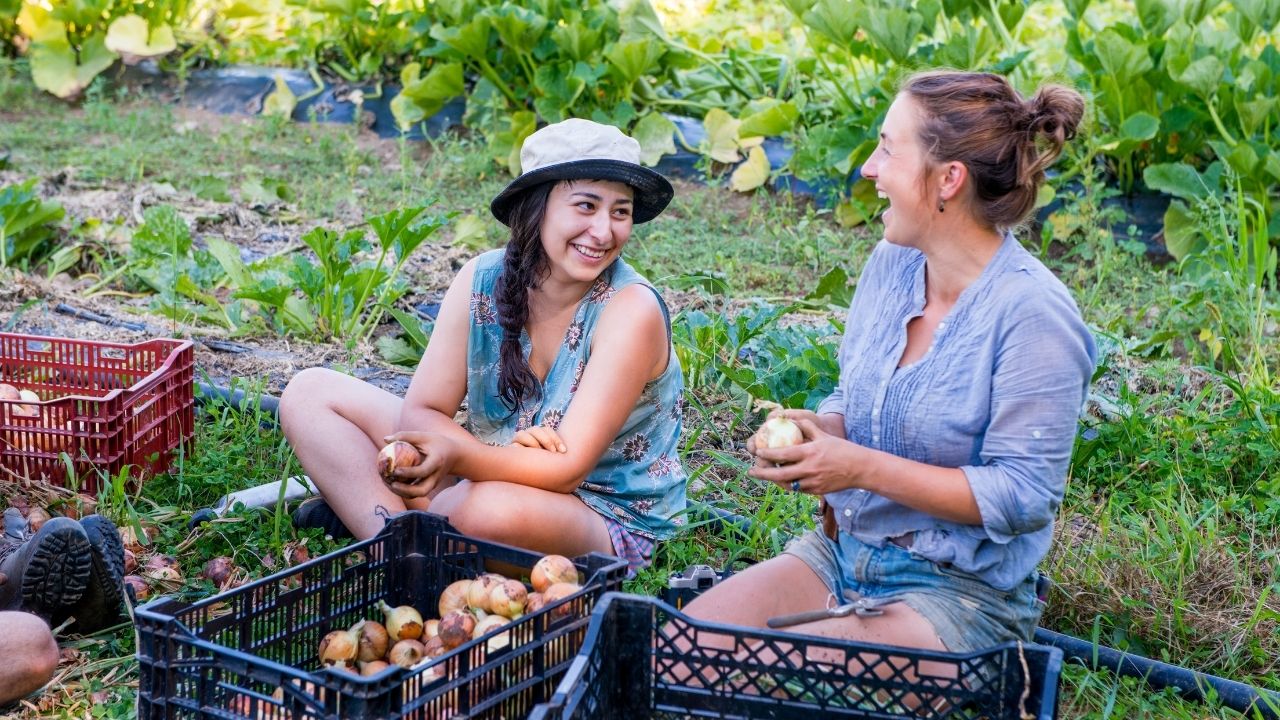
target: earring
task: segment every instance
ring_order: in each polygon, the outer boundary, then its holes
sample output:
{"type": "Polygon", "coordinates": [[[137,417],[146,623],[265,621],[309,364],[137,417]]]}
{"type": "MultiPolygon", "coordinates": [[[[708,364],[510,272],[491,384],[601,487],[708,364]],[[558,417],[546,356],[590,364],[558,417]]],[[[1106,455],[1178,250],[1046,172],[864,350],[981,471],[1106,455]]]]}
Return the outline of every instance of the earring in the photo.
{"type": "Polygon", "coordinates": [[[945,212],[945,202],[940,196],[938,204],[938,211],[941,213],[945,212]]]}

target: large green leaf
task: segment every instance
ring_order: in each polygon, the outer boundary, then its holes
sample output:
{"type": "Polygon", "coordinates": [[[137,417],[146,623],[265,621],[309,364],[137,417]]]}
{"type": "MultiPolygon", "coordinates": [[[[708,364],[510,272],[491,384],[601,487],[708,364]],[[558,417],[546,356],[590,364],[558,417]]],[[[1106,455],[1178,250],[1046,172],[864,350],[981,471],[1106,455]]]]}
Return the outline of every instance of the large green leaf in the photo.
{"type": "Polygon", "coordinates": [[[641,145],[641,159],[643,164],[650,166],[656,165],[664,154],[672,154],[676,152],[674,137],[677,128],[670,119],[658,112],[650,112],[641,118],[631,131],[631,135],[641,145]]]}
{"type": "Polygon", "coordinates": [[[1134,0],[1137,11],[1139,21],[1150,37],[1160,37],[1179,17],[1179,8],[1166,0],[1134,0]]]}
{"type": "Polygon", "coordinates": [[[434,65],[425,77],[419,77],[421,66],[417,62],[406,65],[401,72],[402,91],[390,102],[390,109],[402,131],[406,131],[415,124],[435,114],[450,100],[463,94],[465,90],[462,65],[456,63],[442,62],[434,65]]]}
{"type": "Polygon", "coordinates": [[[1280,22],[1280,3],[1275,0],[1233,0],[1232,6],[1248,19],[1252,25],[1264,31],[1273,31],[1280,22]]]}
{"type": "Polygon", "coordinates": [[[60,38],[52,37],[32,46],[30,56],[33,82],[40,88],[60,98],[67,99],[77,97],[92,81],[97,75],[109,67],[117,56],[105,47],[103,35],[93,35],[86,39],[78,54],[71,46],[64,33],[60,38]]]}
{"type": "Polygon", "coordinates": [[[1215,56],[1206,56],[1194,61],[1178,74],[1174,79],[1190,88],[1197,94],[1203,98],[1210,98],[1216,93],[1225,71],[1225,64],[1215,56]]]}
{"type": "Polygon", "coordinates": [[[490,10],[490,19],[492,27],[496,30],[504,46],[508,49],[525,55],[530,54],[543,35],[548,22],[546,18],[533,11],[510,4],[506,4],[490,10]]]}
{"type": "Polygon", "coordinates": [[[1137,142],[1149,140],[1155,137],[1159,129],[1160,123],[1159,119],[1145,112],[1136,112],[1128,117],[1122,124],[1120,128],[1121,135],[1124,139],[1137,142]]]}
{"type": "Polygon", "coordinates": [[[577,23],[556,25],[551,32],[551,36],[557,50],[561,53],[576,61],[590,61],[601,48],[601,31],[577,23]]]}
{"type": "Polygon", "coordinates": [[[262,115],[267,116],[276,116],[286,118],[291,118],[299,100],[289,87],[282,74],[277,74],[275,78],[275,90],[263,100],[262,115]]]}
{"type": "Polygon", "coordinates": [[[1212,184],[1193,167],[1185,163],[1162,163],[1146,166],[1143,173],[1144,182],[1150,189],[1170,194],[1177,198],[1192,201],[1203,199],[1215,193],[1217,189],[1216,182],[1212,184]]]}
{"type": "Polygon", "coordinates": [[[1131,42],[1113,29],[1108,27],[1095,38],[1095,47],[1098,59],[1105,72],[1113,77],[1118,86],[1123,88],[1154,68],[1154,64],[1145,46],[1131,42]]]}
{"type": "Polygon", "coordinates": [[[1180,261],[1191,254],[1203,248],[1204,242],[1196,217],[1181,200],[1173,200],[1166,210],[1164,217],[1164,225],[1163,234],[1166,248],[1173,257],[1180,261]]]}
{"type": "Polygon", "coordinates": [[[488,15],[478,15],[465,25],[454,26],[434,25],[429,32],[431,36],[470,59],[477,60],[486,59],[489,51],[490,21],[488,15]]]}
{"type": "Polygon", "coordinates": [[[647,36],[615,43],[605,51],[605,56],[619,75],[624,84],[634,83],[638,78],[651,72],[666,51],[665,46],[655,39],[647,36]]]}
{"type": "Polygon", "coordinates": [[[864,30],[874,43],[883,50],[897,63],[906,64],[909,60],[912,46],[923,25],[923,18],[917,13],[903,8],[877,9],[865,6],[858,16],[864,30]]]}
{"type": "Polygon", "coordinates": [[[535,73],[534,87],[539,96],[534,99],[534,106],[540,116],[547,122],[554,123],[571,116],[571,110],[587,85],[585,78],[574,73],[574,63],[568,59],[557,63],[540,64],[535,73]]]}
{"type": "Polygon", "coordinates": [[[780,101],[771,98],[760,107],[754,108],[752,113],[742,118],[738,133],[741,138],[760,136],[778,136],[790,131],[799,117],[799,111],[794,102],[788,101],[780,101]]]}
{"type": "Polygon", "coordinates": [[[856,0],[817,0],[802,18],[804,23],[841,46],[848,47],[853,44],[859,27],[856,13],[863,6],[856,0]]]}

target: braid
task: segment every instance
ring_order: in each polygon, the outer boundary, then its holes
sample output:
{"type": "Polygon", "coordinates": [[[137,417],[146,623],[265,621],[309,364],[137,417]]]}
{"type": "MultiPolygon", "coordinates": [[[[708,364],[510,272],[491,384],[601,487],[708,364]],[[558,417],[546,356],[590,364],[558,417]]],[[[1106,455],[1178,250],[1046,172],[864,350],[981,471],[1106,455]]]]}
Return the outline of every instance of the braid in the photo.
{"type": "Polygon", "coordinates": [[[501,400],[513,413],[518,412],[525,399],[540,397],[540,384],[529,366],[519,339],[529,317],[528,291],[538,285],[546,271],[547,259],[542,245],[540,232],[547,202],[553,183],[548,182],[527,191],[515,201],[510,217],[511,235],[505,251],[503,269],[496,282],[494,292],[498,321],[504,333],[500,349],[498,390],[501,400]]]}

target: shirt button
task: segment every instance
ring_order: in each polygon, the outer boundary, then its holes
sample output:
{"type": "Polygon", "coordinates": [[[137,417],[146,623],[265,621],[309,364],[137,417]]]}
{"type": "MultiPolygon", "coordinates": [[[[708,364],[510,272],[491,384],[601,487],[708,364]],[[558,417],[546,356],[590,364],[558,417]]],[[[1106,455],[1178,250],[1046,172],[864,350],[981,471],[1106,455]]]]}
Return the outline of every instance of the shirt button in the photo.
{"type": "Polygon", "coordinates": [[[873,409],[873,414],[872,412],[873,417],[879,415],[879,409],[877,408],[878,409],[873,409]]]}
{"type": "Polygon", "coordinates": [[[879,436],[873,434],[873,442],[878,442],[879,440],[879,436]]]}
{"type": "Polygon", "coordinates": [[[849,517],[853,516],[852,515],[852,510],[847,508],[843,511],[844,516],[849,517]]]}
{"type": "Polygon", "coordinates": [[[1038,438],[1037,439],[1041,438],[1042,433],[1038,430],[1034,430],[1032,434],[1034,438],[1038,438]]]}
{"type": "Polygon", "coordinates": [[[938,325],[936,330],[939,332],[943,331],[946,327],[946,323],[941,321],[938,325]]]}

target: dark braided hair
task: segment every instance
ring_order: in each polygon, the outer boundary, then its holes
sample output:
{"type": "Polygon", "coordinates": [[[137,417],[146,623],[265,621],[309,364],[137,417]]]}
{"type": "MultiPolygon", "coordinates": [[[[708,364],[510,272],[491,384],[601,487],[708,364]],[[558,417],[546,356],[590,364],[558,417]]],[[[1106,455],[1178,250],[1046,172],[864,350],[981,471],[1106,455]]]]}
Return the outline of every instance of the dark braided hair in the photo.
{"type": "Polygon", "coordinates": [[[515,201],[510,214],[510,238],[506,247],[502,271],[495,284],[494,293],[498,321],[504,333],[500,351],[498,390],[501,400],[514,414],[526,399],[539,399],[541,392],[540,383],[530,368],[520,343],[520,337],[529,317],[529,290],[536,288],[548,272],[548,261],[541,239],[541,229],[550,193],[555,183],[547,182],[527,190],[515,201]]]}
{"type": "Polygon", "coordinates": [[[1045,84],[1029,99],[1024,99],[1004,77],[990,73],[946,71],[929,71],[910,77],[901,91],[919,103],[924,115],[920,135],[923,147],[934,162],[959,161],[966,165],[973,180],[978,215],[993,228],[1008,229],[1020,223],[1033,209],[1039,186],[1045,181],[1045,171],[1061,153],[1064,143],[1074,137],[1082,119],[1085,104],[1079,92],[1061,85],[1045,84]]]}

